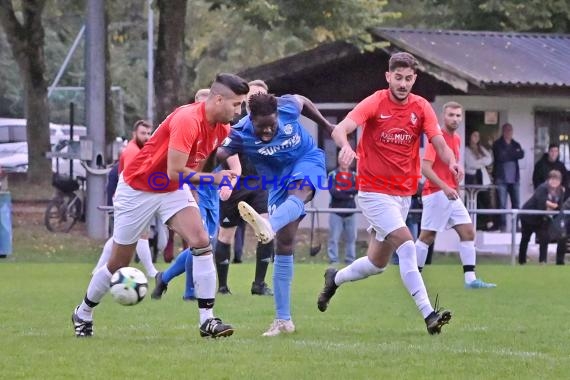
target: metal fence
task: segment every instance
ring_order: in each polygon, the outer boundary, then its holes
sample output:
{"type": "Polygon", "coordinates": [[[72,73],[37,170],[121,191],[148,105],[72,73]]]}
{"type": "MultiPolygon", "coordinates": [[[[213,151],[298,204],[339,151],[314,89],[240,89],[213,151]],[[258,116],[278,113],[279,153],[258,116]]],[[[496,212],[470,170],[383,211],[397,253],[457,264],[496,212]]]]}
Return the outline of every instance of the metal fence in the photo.
{"type": "MultiPolygon", "coordinates": [[[[553,216],[558,215],[561,211],[565,215],[570,215],[570,210],[558,211],[528,210],[518,209],[469,209],[468,211],[470,215],[478,214],[491,215],[499,215],[503,214],[508,216],[509,220],[511,238],[510,253],[512,266],[516,264],[517,248],[517,241],[516,237],[517,231],[517,221],[519,215],[548,215],[553,216]]],[[[363,213],[359,208],[354,209],[340,208],[306,208],[305,211],[312,214],[313,218],[315,214],[326,213],[363,213]]],[[[410,209],[409,213],[422,213],[423,209],[410,209]]]]}

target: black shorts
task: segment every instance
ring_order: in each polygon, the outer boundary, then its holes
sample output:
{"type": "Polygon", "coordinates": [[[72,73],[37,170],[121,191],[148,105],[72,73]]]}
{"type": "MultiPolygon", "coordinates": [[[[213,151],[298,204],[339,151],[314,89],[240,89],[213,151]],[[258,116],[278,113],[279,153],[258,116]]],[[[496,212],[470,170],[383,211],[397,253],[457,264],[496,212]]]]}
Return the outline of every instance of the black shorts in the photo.
{"type": "Polygon", "coordinates": [[[228,228],[237,226],[242,220],[237,207],[240,201],[244,201],[250,205],[254,210],[260,214],[268,213],[268,192],[259,188],[255,190],[250,190],[246,188],[237,188],[232,191],[230,198],[226,201],[220,201],[220,208],[219,219],[220,227],[228,228]]]}

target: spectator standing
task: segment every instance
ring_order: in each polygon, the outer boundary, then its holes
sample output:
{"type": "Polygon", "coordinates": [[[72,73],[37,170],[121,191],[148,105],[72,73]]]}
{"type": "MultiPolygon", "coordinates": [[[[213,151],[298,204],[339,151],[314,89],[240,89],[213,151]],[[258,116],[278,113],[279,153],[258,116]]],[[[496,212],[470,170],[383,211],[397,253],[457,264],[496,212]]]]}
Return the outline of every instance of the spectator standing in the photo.
{"type": "MultiPolygon", "coordinates": [[[[493,170],[495,184],[497,188],[499,203],[499,208],[506,209],[507,203],[507,194],[509,195],[511,203],[511,208],[518,209],[520,202],[520,171],[518,161],[524,157],[524,152],[519,143],[513,139],[513,126],[509,123],[502,125],[502,136],[493,143],[493,154],[495,162],[493,170]]],[[[499,228],[504,232],[506,225],[506,217],[504,214],[500,216],[499,228]]]]}
{"type": "MultiPolygon", "coordinates": [[[[474,129],[469,135],[465,151],[465,185],[491,185],[491,180],[487,169],[493,162],[492,153],[483,147],[480,141],[480,133],[474,129]]],[[[489,191],[479,192],[477,199],[477,208],[491,208],[491,201],[489,191]]],[[[494,225],[492,221],[492,216],[488,215],[480,215],[477,217],[478,225],[483,225],[485,229],[492,229],[494,225]]]]}
{"type": "Polygon", "coordinates": [[[535,190],[543,183],[547,180],[548,175],[551,170],[557,170],[561,173],[562,177],[562,185],[566,187],[567,185],[567,171],[565,166],[559,159],[559,144],[550,144],[548,148],[548,152],[543,155],[536,163],[534,167],[533,174],[533,185],[535,190]]]}
{"type": "MultiPolygon", "coordinates": [[[[345,250],[345,264],[351,264],[356,258],[356,215],[353,213],[329,213],[329,234],[328,249],[329,263],[335,265],[339,263],[339,254],[338,250],[339,240],[342,234],[344,234],[345,250]]],[[[331,197],[329,208],[348,208],[352,209],[356,208],[355,199],[357,193],[356,186],[356,172],[350,169],[349,166],[338,160],[338,167],[329,174],[329,190],[331,197]]]]}

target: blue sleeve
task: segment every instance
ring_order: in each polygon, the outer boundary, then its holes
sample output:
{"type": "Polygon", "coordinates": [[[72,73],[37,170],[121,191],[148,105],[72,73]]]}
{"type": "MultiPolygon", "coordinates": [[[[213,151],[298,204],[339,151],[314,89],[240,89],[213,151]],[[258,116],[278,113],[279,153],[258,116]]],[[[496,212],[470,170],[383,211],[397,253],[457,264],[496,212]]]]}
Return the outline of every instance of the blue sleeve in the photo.
{"type": "Polygon", "coordinates": [[[285,95],[277,98],[278,104],[278,108],[279,116],[287,119],[291,119],[295,120],[299,118],[302,110],[302,105],[297,99],[294,95],[285,95]]]}
{"type": "Polygon", "coordinates": [[[243,152],[243,125],[240,120],[240,122],[231,128],[228,136],[223,142],[221,146],[226,151],[231,155],[243,152]]]}

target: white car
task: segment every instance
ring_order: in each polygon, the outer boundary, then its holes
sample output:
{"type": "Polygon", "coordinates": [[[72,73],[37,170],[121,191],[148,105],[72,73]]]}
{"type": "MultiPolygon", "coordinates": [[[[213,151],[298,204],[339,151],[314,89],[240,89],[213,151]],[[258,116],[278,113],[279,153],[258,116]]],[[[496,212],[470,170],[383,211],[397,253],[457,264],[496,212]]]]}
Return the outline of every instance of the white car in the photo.
{"type": "MultiPolygon", "coordinates": [[[[7,173],[12,172],[25,173],[28,169],[28,147],[26,133],[26,119],[14,119],[0,118],[0,168],[7,173]]],[[[50,123],[50,140],[53,151],[59,145],[61,141],[69,140],[70,127],[67,125],[62,125],[50,123]]],[[[58,171],[62,174],[69,175],[70,166],[68,159],[61,159],[52,158],[52,172],[58,171]]],[[[85,176],[85,170],[78,160],[73,160],[73,173],[74,177],[78,175],[85,176]]],[[[86,136],[87,132],[85,126],[74,126],[74,140],[78,141],[81,136],[86,136]]],[[[65,152],[67,148],[66,146],[60,151],[65,152]]]]}

